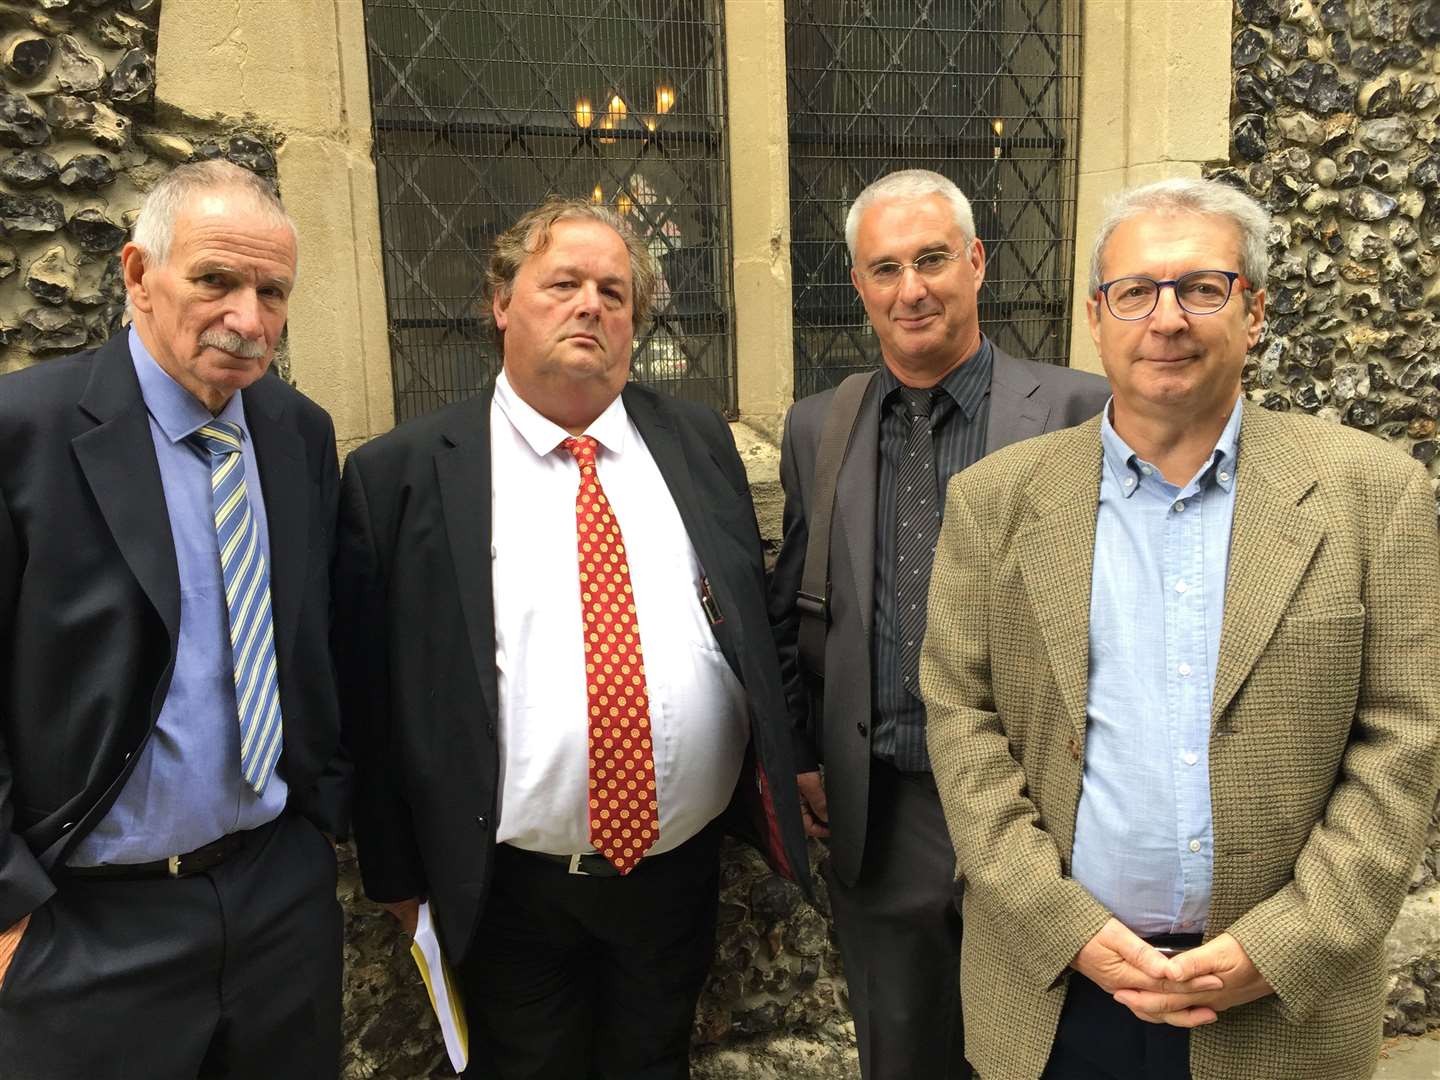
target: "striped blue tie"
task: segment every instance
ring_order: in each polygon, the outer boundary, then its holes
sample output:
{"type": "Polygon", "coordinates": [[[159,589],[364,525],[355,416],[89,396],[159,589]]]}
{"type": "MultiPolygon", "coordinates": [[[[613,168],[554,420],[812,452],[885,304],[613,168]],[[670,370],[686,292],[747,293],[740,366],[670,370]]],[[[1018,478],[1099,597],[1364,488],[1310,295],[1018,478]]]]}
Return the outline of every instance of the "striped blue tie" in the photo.
{"type": "Polygon", "coordinates": [[[263,793],[282,749],[282,725],[275,658],[268,569],[247,495],[241,446],[241,428],[232,422],[217,420],[207,423],[189,437],[211,457],[212,502],[228,611],[233,668],[241,739],[241,769],[244,780],[258,795],[263,793]]]}

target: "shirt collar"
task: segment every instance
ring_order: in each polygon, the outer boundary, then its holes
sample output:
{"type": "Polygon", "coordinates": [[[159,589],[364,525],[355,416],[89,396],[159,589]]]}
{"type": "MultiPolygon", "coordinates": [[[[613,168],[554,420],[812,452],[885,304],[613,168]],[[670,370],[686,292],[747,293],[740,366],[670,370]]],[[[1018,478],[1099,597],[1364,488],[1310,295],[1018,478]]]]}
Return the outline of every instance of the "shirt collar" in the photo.
{"type": "MultiPolygon", "coordinates": [[[[993,363],[993,350],[988,338],[981,334],[980,345],[965,361],[954,368],[937,384],[963,413],[967,421],[973,423],[980,407],[990,387],[993,363]]],[[[902,385],[888,366],[882,364],[879,374],[881,399],[887,402],[902,385]]]]}
{"type": "Polygon", "coordinates": [[[172,444],[180,443],[213,418],[227,420],[239,426],[242,440],[249,437],[241,392],[234,393],[219,414],[213,416],[205,406],[163,369],[150,353],[133,325],[129,329],[128,340],[132,361],[147,410],[172,444]]]}
{"type": "MultiPolygon", "coordinates": [[[[561,446],[571,433],[541,414],[518,395],[503,368],[496,379],[494,400],[506,418],[538,457],[545,457],[561,446]]],[[[593,437],[609,454],[622,455],[626,445],[628,430],[628,419],[621,396],[617,396],[586,429],[584,434],[593,437]]]]}
{"type": "MultiPolygon", "coordinates": [[[[1116,432],[1111,420],[1112,397],[1102,412],[1101,436],[1104,462],[1126,499],[1138,490],[1146,475],[1159,475],[1159,470],[1141,459],[1116,432]]],[[[1234,485],[1240,427],[1243,409],[1238,396],[1235,405],[1210,457],[1186,487],[1203,485],[1208,474],[1215,484],[1228,492],[1234,485]]]]}

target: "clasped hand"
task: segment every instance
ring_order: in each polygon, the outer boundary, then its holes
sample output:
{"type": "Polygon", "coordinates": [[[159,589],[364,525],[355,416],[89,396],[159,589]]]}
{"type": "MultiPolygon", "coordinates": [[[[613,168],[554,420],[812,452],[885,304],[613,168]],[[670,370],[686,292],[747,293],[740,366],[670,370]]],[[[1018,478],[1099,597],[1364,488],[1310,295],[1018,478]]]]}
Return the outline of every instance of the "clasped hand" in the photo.
{"type": "Polygon", "coordinates": [[[1225,932],[1203,945],[1173,957],[1166,957],[1112,917],[1079,953],[1071,965],[1146,1022],[1191,1028],[1214,1022],[1221,1011],[1265,996],[1273,991],[1233,936],[1225,932]]]}

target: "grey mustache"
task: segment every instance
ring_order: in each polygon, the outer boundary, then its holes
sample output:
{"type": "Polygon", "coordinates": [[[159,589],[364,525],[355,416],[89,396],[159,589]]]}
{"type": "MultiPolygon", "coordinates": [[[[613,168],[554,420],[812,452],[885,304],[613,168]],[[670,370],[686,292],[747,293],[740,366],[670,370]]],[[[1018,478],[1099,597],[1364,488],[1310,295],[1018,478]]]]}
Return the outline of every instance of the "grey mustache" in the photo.
{"type": "Polygon", "coordinates": [[[248,359],[262,359],[266,353],[266,348],[263,343],[247,339],[238,333],[225,331],[205,331],[200,336],[199,341],[201,345],[217,348],[230,354],[248,359]]]}

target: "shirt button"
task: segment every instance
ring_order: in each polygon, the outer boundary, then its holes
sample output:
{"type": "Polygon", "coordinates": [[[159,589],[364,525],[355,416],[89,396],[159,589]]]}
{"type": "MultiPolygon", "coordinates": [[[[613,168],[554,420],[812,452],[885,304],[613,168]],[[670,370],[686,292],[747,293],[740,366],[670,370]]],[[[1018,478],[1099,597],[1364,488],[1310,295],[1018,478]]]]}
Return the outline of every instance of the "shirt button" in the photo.
{"type": "Polygon", "coordinates": [[[1134,476],[1130,477],[1126,477],[1124,480],[1124,484],[1127,488],[1133,486],[1136,482],[1134,476]]]}
{"type": "Polygon", "coordinates": [[[1180,663],[1177,668],[1178,673],[1182,676],[1188,676],[1191,674],[1192,670],[1191,666],[1187,663],[1180,663]]]}
{"type": "Polygon", "coordinates": [[[1175,586],[1175,591],[1182,594],[1187,592],[1189,585],[1183,580],[1179,580],[1175,586]]]}
{"type": "Polygon", "coordinates": [[[1152,475],[1153,471],[1152,467],[1147,465],[1143,465],[1139,468],[1143,475],[1148,476],[1152,475]]]}
{"type": "Polygon", "coordinates": [[[1174,511],[1178,513],[1183,512],[1185,508],[1185,503],[1182,501],[1177,501],[1173,507],[1174,511]]]}
{"type": "Polygon", "coordinates": [[[868,734],[868,729],[866,724],[862,721],[857,723],[856,727],[859,735],[863,737],[868,734]]]}
{"type": "Polygon", "coordinates": [[[1197,754],[1193,751],[1185,752],[1182,759],[1186,765],[1193,766],[1197,764],[1199,759],[1197,754]]]}
{"type": "Polygon", "coordinates": [[[1188,843],[1189,850],[1193,853],[1198,853],[1202,847],[1201,842],[1197,839],[1193,839],[1188,843]]]}
{"type": "Polygon", "coordinates": [[[1230,479],[1230,474],[1224,471],[1218,472],[1218,479],[1222,482],[1228,482],[1230,479]]]}

